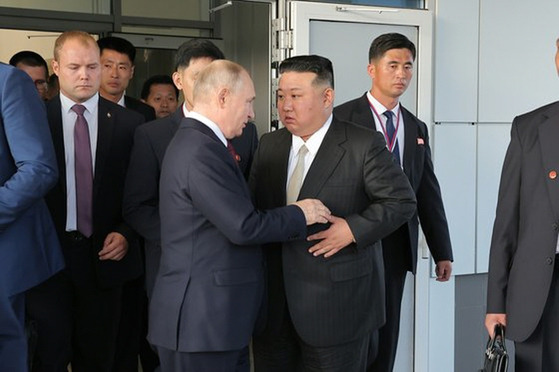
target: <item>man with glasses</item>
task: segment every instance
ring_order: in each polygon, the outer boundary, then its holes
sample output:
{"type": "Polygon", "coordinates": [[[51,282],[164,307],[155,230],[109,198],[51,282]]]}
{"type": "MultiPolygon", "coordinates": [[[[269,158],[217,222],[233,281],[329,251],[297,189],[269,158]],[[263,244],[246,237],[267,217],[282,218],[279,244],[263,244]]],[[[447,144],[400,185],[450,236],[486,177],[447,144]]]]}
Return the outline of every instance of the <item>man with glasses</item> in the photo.
{"type": "Polygon", "coordinates": [[[40,96],[43,100],[47,100],[47,95],[48,87],[47,83],[48,75],[48,67],[46,61],[38,54],[32,51],[20,51],[12,56],[9,62],[9,64],[27,73],[31,77],[40,96]]]}

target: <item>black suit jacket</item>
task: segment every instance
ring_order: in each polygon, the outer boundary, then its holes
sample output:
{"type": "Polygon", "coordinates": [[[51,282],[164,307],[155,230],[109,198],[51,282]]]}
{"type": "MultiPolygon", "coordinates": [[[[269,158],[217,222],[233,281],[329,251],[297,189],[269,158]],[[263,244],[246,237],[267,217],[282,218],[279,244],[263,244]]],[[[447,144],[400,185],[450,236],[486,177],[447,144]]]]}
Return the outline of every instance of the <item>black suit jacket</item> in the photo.
{"type": "Polygon", "coordinates": [[[102,286],[113,286],[141,275],[142,268],[137,236],[132,228],[124,222],[122,215],[122,199],[125,177],[133,141],[133,133],[137,126],[143,122],[142,116],[100,97],[98,108],[98,134],[93,185],[93,222],[92,251],[87,253],[89,259],[70,260],[71,253],[64,244],[65,229],[67,213],[66,197],[66,168],[60,96],[58,96],[47,103],[47,113],[59,169],[59,181],[47,196],[46,200],[62,244],[68,268],[78,285],[90,285],[81,273],[88,272],[89,267],[94,266],[98,284],[102,286]],[[105,238],[111,232],[119,232],[128,240],[129,248],[127,255],[120,261],[100,261],[97,254],[102,248],[105,238]]]}
{"type": "Polygon", "coordinates": [[[507,338],[520,342],[526,340],[534,331],[541,319],[550,291],[554,268],[557,263],[556,249],[559,229],[559,180],[556,175],[559,170],[559,148],[556,143],[559,136],[559,101],[515,118],[511,130],[511,139],[503,165],[496,214],[491,243],[489,267],[487,309],[487,313],[507,313],[507,338]]]}
{"type": "Polygon", "coordinates": [[[156,119],[155,110],[150,106],[139,100],[129,96],[125,95],[124,99],[125,107],[137,112],[144,116],[146,122],[152,121],[156,119]]]}
{"type": "MultiPolygon", "coordinates": [[[[406,265],[406,269],[415,273],[417,262],[419,221],[435,262],[443,260],[453,260],[450,237],[439,185],[433,169],[427,126],[407,110],[401,106],[404,123],[405,136],[403,169],[415,193],[417,200],[417,212],[408,223],[400,227],[397,231],[383,239],[383,246],[392,251],[400,262],[406,265]]],[[[335,116],[342,120],[346,120],[376,130],[374,119],[367,97],[366,93],[361,97],[342,104],[334,109],[335,116]]]]}
{"type": "MultiPolygon", "coordinates": [[[[146,283],[148,294],[150,294],[159,261],[160,251],[159,188],[159,179],[161,171],[161,165],[168,145],[175,134],[183,117],[182,105],[174,113],[167,117],[140,126],[136,131],[127,178],[125,190],[123,211],[125,220],[145,239],[146,253],[146,283]]],[[[233,139],[232,143],[240,157],[239,165],[246,178],[249,172],[255,150],[258,142],[257,138],[256,127],[253,123],[248,123],[241,136],[233,139]]]]}
{"type": "MultiPolygon", "coordinates": [[[[415,211],[415,197],[407,179],[388,151],[380,134],[350,123],[339,121],[335,116],[302,185],[299,199],[314,198],[321,200],[335,215],[346,219],[356,241],[330,258],[315,257],[307,251],[314,242],[300,241],[264,246],[268,267],[268,285],[267,322],[264,336],[274,337],[282,322],[286,302],[295,328],[302,340],[313,346],[324,347],[342,344],[366,335],[383,324],[385,320],[384,274],[380,239],[393,231],[409,219],[415,211]]],[[[250,183],[258,209],[265,209],[283,206],[286,202],[286,187],[288,160],[293,136],[285,128],[262,136],[255,158],[250,183]]],[[[314,225],[309,228],[309,234],[327,228],[327,225],[314,225]]]]}

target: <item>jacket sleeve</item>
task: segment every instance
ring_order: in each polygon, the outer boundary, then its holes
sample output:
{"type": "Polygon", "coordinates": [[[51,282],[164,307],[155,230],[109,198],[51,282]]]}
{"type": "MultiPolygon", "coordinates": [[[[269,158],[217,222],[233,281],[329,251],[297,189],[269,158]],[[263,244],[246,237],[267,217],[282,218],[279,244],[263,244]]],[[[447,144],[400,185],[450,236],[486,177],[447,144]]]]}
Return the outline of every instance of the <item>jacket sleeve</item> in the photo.
{"type": "Polygon", "coordinates": [[[6,73],[5,80],[0,82],[0,111],[1,115],[0,124],[0,168],[0,232],[4,230],[31,206],[39,200],[53,187],[57,180],[58,174],[55,155],[49,130],[45,107],[29,77],[22,71],[10,68],[6,73]]]}
{"type": "Polygon", "coordinates": [[[496,214],[491,242],[489,265],[487,309],[487,313],[506,313],[506,295],[508,283],[509,269],[513,261],[518,243],[518,237],[521,176],[522,148],[517,125],[515,120],[512,125],[511,134],[511,141],[508,148],[502,170],[496,214]]]}

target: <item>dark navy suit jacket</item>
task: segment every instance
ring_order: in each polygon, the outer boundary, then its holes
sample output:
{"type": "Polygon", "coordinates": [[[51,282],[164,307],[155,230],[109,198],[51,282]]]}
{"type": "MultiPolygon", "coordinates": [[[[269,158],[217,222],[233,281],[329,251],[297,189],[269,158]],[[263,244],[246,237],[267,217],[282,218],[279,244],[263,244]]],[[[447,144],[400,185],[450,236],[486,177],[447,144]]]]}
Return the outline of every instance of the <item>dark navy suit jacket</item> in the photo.
{"type": "MultiPolygon", "coordinates": [[[[44,106],[27,74],[10,66],[0,63],[0,296],[5,298],[22,292],[40,283],[63,268],[64,262],[52,220],[43,197],[56,182],[58,173],[44,106]]],[[[1,366],[7,370],[11,370],[10,366],[1,366]]]]}
{"type": "MultiPolygon", "coordinates": [[[[125,220],[145,239],[146,270],[146,287],[148,295],[151,294],[161,252],[160,239],[159,196],[159,181],[163,159],[168,145],[175,134],[184,115],[182,105],[170,116],[141,125],[136,130],[124,194],[124,202],[123,211],[125,220]]],[[[256,130],[256,126],[252,123],[248,123],[241,136],[232,140],[233,145],[240,158],[239,167],[247,178],[258,141],[256,130]]]]}
{"type": "Polygon", "coordinates": [[[294,205],[270,211],[259,211],[254,208],[249,190],[242,172],[225,146],[210,128],[195,119],[189,118],[184,120],[168,147],[163,161],[160,182],[160,203],[162,256],[150,304],[149,341],[155,345],[182,352],[198,352],[240,350],[249,344],[262,299],[264,284],[264,264],[260,244],[264,242],[306,238],[305,218],[301,210],[294,205]]]}

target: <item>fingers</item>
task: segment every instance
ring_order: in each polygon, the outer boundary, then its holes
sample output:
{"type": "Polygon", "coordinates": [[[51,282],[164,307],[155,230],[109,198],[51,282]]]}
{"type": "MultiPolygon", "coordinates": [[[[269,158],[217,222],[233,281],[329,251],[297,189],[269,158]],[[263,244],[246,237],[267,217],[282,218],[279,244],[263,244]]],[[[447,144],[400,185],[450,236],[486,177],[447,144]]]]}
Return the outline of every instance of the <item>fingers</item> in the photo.
{"type": "Polygon", "coordinates": [[[486,329],[488,333],[491,338],[494,338],[494,332],[495,326],[496,324],[500,324],[504,326],[506,326],[506,314],[500,313],[490,313],[486,315],[485,322],[486,329]]]}
{"type": "Polygon", "coordinates": [[[108,234],[104,242],[104,245],[102,250],[98,252],[99,260],[112,260],[119,261],[126,255],[128,248],[127,240],[121,234],[113,232],[108,234]]]}

